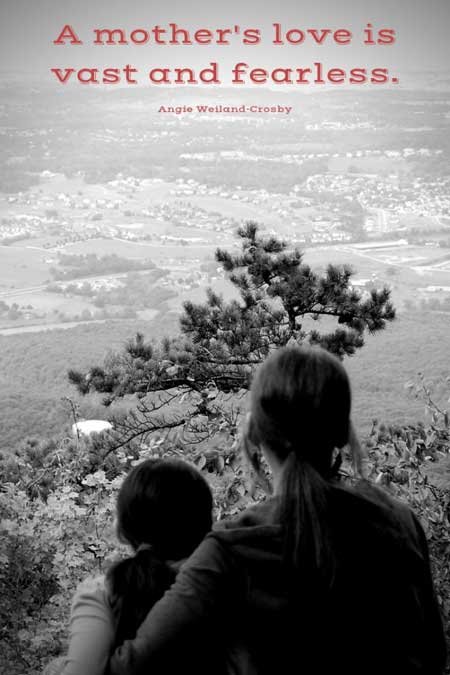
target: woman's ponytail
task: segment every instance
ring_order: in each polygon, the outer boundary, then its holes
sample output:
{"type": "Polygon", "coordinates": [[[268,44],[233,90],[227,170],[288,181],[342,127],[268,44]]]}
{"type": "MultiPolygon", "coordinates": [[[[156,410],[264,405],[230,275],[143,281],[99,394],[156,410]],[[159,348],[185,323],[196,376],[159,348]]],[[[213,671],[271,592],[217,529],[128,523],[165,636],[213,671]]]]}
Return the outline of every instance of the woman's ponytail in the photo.
{"type": "Polygon", "coordinates": [[[333,581],[335,565],[333,549],[328,524],[328,494],[330,485],[311,464],[292,451],[288,456],[283,467],[283,475],[280,493],[280,521],[284,527],[284,559],[287,567],[298,572],[297,577],[301,579],[303,571],[307,572],[307,579],[315,578],[323,586],[330,587],[333,581]]]}
{"type": "Polygon", "coordinates": [[[125,640],[134,638],[138,628],[151,608],[163,595],[173,582],[175,578],[175,573],[166,562],[157,556],[153,548],[149,546],[143,546],[138,549],[134,556],[124,559],[111,567],[107,575],[107,584],[112,608],[116,621],[116,646],[122,644],[125,640]]]}
{"type": "Polygon", "coordinates": [[[251,389],[251,410],[246,432],[250,443],[281,469],[281,480],[276,490],[280,505],[280,520],[285,532],[284,559],[290,569],[300,571],[294,576],[300,583],[302,578],[317,582],[318,586],[325,589],[332,585],[336,566],[333,539],[329,522],[332,516],[330,504],[333,477],[339,467],[339,458],[333,462],[333,453],[348,444],[351,406],[351,395],[348,377],[341,363],[324,349],[315,348],[285,347],[272,354],[257,371],[251,389]]]}

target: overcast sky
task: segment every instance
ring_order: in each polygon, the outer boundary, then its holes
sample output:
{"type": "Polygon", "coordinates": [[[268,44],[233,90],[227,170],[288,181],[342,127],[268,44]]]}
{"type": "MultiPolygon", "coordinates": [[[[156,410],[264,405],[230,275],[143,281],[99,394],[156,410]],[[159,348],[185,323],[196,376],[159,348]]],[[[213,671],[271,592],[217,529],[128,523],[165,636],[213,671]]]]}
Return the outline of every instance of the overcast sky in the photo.
{"type": "Polygon", "coordinates": [[[128,63],[145,71],[153,67],[188,66],[200,68],[218,60],[224,74],[238,61],[246,61],[252,67],[306,67],[314,61],[322,61],[327,67],[388,67],[395,76],[411,70],[446,70],[450,61],[450,0],[280,0],[263,3],[259,0],[228,0],[219,2],[200,0],[164,0],[158,3],[145,0],[0,0],[0,68],[4,71],[23,71],[39,79],[51,79],[50,67],[122,67],[128,63]],[[234,36],[230,46],[160,46],[151,42],[137,46],[92,46],[94,28],[124,28],[129,32],[137,28],[151,29],[156,23],[165,28],[171,21],[187,29],[206,28],[261,28],[263,41],[257,46],[243,46],[238,36],[234,36]],[[353,33],[352,43],[348,45],[314,45],[311,41],[295,46],[276,46],[271,43],[273,22],[279,22],[286,30],[294,28],[349,28],[353,33]],[[362,46],[363,30],[368,21],[378,28],[394,28],[398,34],[395,44],[387,46],[362,46]],[[61,46],[52,44],[64,25],[71,24],[84,44],[61,46]]]}

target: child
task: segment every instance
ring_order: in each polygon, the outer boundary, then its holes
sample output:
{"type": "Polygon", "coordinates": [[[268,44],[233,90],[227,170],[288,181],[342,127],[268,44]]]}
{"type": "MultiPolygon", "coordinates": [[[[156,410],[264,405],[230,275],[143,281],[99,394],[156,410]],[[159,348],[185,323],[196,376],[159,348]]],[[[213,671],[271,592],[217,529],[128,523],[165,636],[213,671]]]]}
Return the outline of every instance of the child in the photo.
{"type": "Polygon", "coordinates": [[[133,547],[134,555],[113,565],[106,576],[84,582],[78,589],[72,604],[69,646],[67,656],[52,663],[44,670],[44,675],[103,675],[111,652],[125,640],[133,638],[140,624],[150,609],[174,581],[181,562],[191,554],[211,528],[213,499],[210,488],[199,472],[188,464],[178,460],[150,459],[134,467],[127,476],[119,492],[117,503],[117,530],[119,539],[133,547]]]}

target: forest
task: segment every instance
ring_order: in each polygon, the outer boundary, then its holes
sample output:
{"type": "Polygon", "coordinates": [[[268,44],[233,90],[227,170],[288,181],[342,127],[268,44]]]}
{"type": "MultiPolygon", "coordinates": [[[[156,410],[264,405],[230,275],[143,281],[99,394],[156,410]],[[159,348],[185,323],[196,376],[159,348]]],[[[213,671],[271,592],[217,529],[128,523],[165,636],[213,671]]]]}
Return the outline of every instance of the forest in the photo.
{"type": "Polygon", "coordinates": [[[155,264],[149,260],[133,260],[121,257],[115,254],[100,256],[93,254],[80,255],[60,253],[58,258],[59,268],[49,268],[54,279],[58,281],[69,280],[82,277],[97,276],[108,274],[114,274],[142,270],[150,270],[155,268],[155,264]],[[60,269],[60,267],[66,268],[68,269],[60,269]]]}
{"type": "MultiPolygon", "coordinates": [[[[9,336],[0,336],[0,369],[2,386],[0,392],[0,425],[2,432],[0,439],[0,450],[10,452],[17,448],[27,437],[44,438],[66,433],[73,422],[68,409],[61,399],[67,396],[77,398],[67,379],[68,368],[86,368],[105,357],[111,349],[119,349],[136,330],[144,331],[158,339],[174,330],[177,318],[168,313],[164,318],[154,322],[135,320],[112,321],[93,325],[85,324],[72,329],[47,331],[9,336]]],[[[86,417],[90,417],[95,408],[91,402],[86,402],[82,411],[86,417]]]]}

